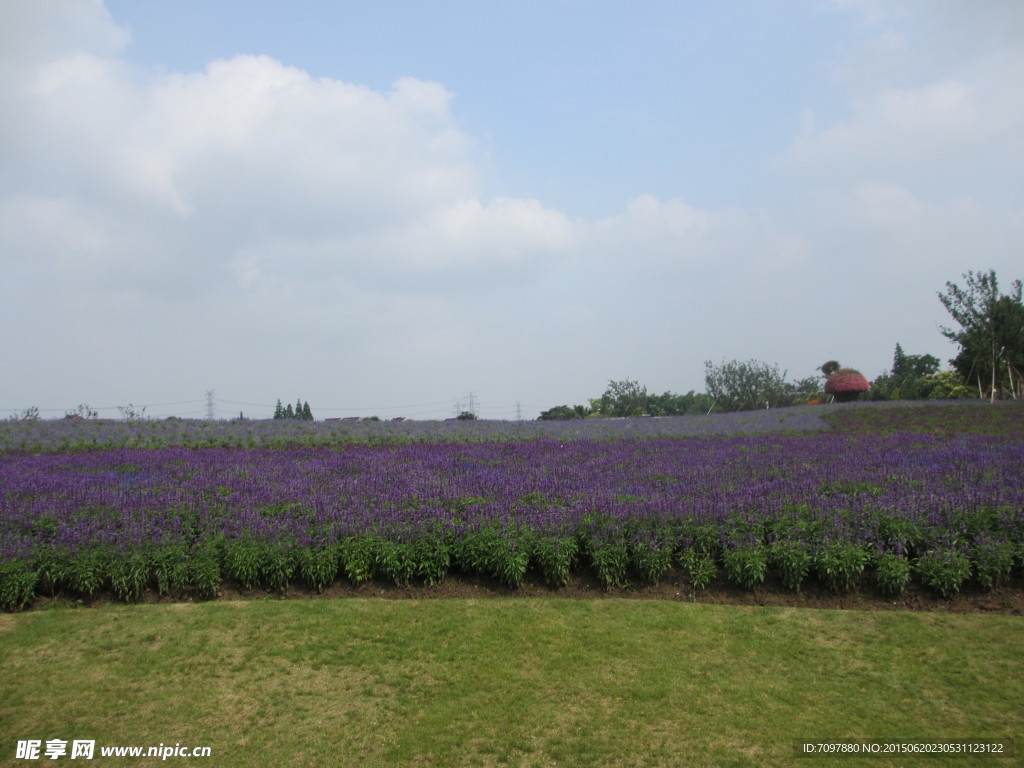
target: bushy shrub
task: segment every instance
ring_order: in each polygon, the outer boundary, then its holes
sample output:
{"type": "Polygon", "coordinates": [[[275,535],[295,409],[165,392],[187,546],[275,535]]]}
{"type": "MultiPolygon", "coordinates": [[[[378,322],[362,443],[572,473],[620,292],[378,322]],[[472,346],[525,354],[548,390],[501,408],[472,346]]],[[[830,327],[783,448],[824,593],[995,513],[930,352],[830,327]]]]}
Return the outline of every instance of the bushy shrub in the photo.
{"type": "Polygon", "coordinates": [[[673,553],[672,548],[660,542],[650,541],[645,541],[634,546],[631,556],[631,561],[634,569],[646,583],[656,584],[665,573],[672,567],[673,553]]]}
{"type": "Polygon", "coordinates": [[[863,547],[853,542],[841,541],[827,541],[819,548],[814,557],[814,569],[820,580],[833,592],[845,592],[853,589],[858,581],[868,560],[868,556],[863,547]]]}
{"type": "Polygon", "coordinates": [[[918,558],[916,569],[923,583],[943,598],[948,598],[959,590],[963,583],[971,577],[971,563],[966,553],[953,549],[928,550],[918,558]]]}
{"type": "Polygon", "coordinates": [[[751,591],[765,580],[767,570],[768,558],[766,549],[758,546],[733,548],[723,551],[723,564],[727,578],[735,584],[751,591]]]}
{"type": "Polygon", "coordinates": [[[537,539],[534,546],[534,559],[538,566],[546,583],[553,588],[565,586],[568,582],[570,572],[577,556],[578,548],[577,540],[573,537],[544,536],[537,539]]]}
{"type": "Polygon", "coordinates": [[[909,583],[911,571],[910,562],[905,558],[891,552],[885,552],[877,559],[875,573],[876,585],[881,593],[888,596],[895,596],[901,594],[909,583]]]}
{"type": "Polygon", "coordinates": [[[317,592],[322,592],[334,579],[338,573],[339,557],[340,553],[337,546],[326,546],[318,548],[301,548],[297,550],[298,570],[300,577],[306,584],[317,592]]]}
{"type": "Polygon", "coordinates": [[[38,573],[26,563],[16,560],[0,562],[0,609],[12,611],[18,611],[31,601],[35,594],[35,590],[38,579],[38,573]]]}
{"type": "Polygon", "coordinates": [[[717,568],[713,557],[705,552],[689,549],[680,556],[679,561],[686,573],[692,586],[695,591],[702,591],[708,587],[717,575],[717,568]]]}
{"type": "Polygon", "coordinates": [[[923,397],[930,399],[964,399],[976,397],[976,392],[971,391],[957,371],[943,371],[923,377],[920,381],[923,397]]]}
{"type": "Polygon", "coordinates": [[[787,590],[798,592],[802,583],[809,573],[812,561],[812,556],[806,544],[802,541],[780,540],[771,545],[769,551],[770,562],[780,581],[787,590]]]}
{"type": "Polygon", "coordinates": [[[574,408],[568,405],[559,405],[542,412],[538,417],[538,420],[568,420],[581,419],[585,416],[574,408]]]}
{"type": "Polygon", "coordinates": [[[976,539],[971,554],[971,559],[974,565],[977,580],[980,585],[987,589],[991,589],[1008,579],[1013,568],[1014,558],[1014,544],[1004,536],[993,535],[986,532],[981,534],[976,539]]]}

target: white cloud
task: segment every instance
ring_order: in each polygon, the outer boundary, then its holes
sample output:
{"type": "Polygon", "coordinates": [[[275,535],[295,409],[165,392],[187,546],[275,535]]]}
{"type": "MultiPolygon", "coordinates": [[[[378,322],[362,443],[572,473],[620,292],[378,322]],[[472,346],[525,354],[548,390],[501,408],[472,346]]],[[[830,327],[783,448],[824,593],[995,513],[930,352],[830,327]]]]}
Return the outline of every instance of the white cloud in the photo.
{"type": "Polygon", "coordinates": [[[809,166],[817,165],[827,158],[842,156],[855,164],[874,155],[881,155],[878,160],[886,164],[909,157],[910,163],[923,156],[929,157],[978,131],[978,108],[973,90],[961,81],[942,81],[919,89],[891,89],[876,95],[870,101],[854,103],[854,114],[847,120],[824,130],[807,133],[799,138],[792,152],[799,161],[809,166]]]}
{"type": "Polygon", "coordinates": [[[897,340],[913,353],[935,353],[941,341],[933,326],[942,313],[933,293],[963,271],[1014,264],[1024,237],[1024,205],[1014,170],[1024,163],[1021,54],[1004,42],[985,49],[980,28],[970,31],[960,53],[922,79],[893,77],[918,45],[902,26],[913,7],[884,14],[885,4],[866,7],[871,39],[885,35],[886,62],[870,71],[847,59],[848,111],[836,117],[808,105],[803,130],[777,164],[775,180],[792,188],[758,208],[701,208],[681,198],[637,195],[618,214],[597,220],[575,219],[529,196],[484,198],[482,153],[452,112],[453,95],[442,84],[406,77],[384,90],[310,74],[266,56],[234,56],[187,74],[143,69],[119,57],[128,36],[99,3],[17,2],[0,12],[0,257],[6,280],[0,285],[0,316],[5,326],[27,329],[17,347],[22,373],[7,372],[16,405],[31,405],[37,392],[58,395],[67,369],[126,403],[130,389],[167,385],[167,401],[208,388],[252,387],[253,397],[302,396],[315,402],[401,402],[447,395],[484,377],[503,392],[576,391],[575,402],[597,393],[609,377],[636,377],[654,390],[699,388],[702,361],[758,357],[802,376],[831,356],[872,371],[887,361],[897,340]],[[1012,177],[1013,189],[994,206],[978,193],[1012,177]],[[296,382],[314,382],[321,390],[292,391],[296,382]],[[37,43],[17,44],[19,29],[37,43]]]}
{"type": "Polygon", "coordinates": [[[785,229],[773,214],[746,209],[705,210],[696,208],[679,199],[661,201],[649,194],[630,200],[623,214],[597,221],[587,227],[586,251],[601,255],[609,262],[620,260],[624,266],[633,265],[645,280],[662,271],[670,275],[695,277],[716,274],[726,279],[735,276],[721,270],[727,264],[751,274],[761,275],[784,273],[801,267],[808,257],[798,235],[785,229]]]}
{"type": "Polygon", "coordinates": [[[875,181],[904,186],[949,201],[967,193],[1005,195],[1017,187],[1016,202],[1022,202],[1016,182],[1009,179],[1011,169],[1024,163],[1024,101],[1018,97],[1024,90],[1024,4],[1010,1],[968,4],[942,1],[879,3],[855,1],[836,3],[868,23],[869,32],[835,69],[836,81],[849,99],[846,113],[829,116],[808,111],[802,118],[803,129],[782,158],[778,168],[830,184],[875,181]]]}
{"type": "Polygon", "coordinates": [[[44,3],[33,0],[5,0],[3,11],[4,23],[0,25],[0,84],[17,86],[22,72],[47,63],[58,57],[81,53],[91,53],[103,56],[112,56],[122,51],[130,40],[130,31],[114,23],[102,0],[48,0],[44,3]]]}
{"type": "Polygon", "coordinates": [[[8,280],[2,290],[5,323],[31,329],[37,343],[25,357],[26,369],[46,378],[58,358],[64,365],[110,371],[112,388],[141,386],[147,375],[124,372],[123,353],[135,357],[150,377],[179,381],[193,367],[234,377],[269,353],[282,364],[264,375],[272,388],[312,365],[345,366],[340,360],[357,361],[364,378],[383,382],[399,360],[458,369],[463,351],[492,343],[487,336],[504,317],[501,301],[473,305],[480,290],[500,294],[542,278],[545,269],[572,256],[579,225],[534,199],[479,199],[479,150],[451,113],[452,94],[437,83],[403,77],[385,92],[335,79],[319,79],[265,56],[240,56],[212,62],[199,73],[142,70],[117,57],[128,36],[111,21],[101,3],[69,9],[52,5],[50,23],[88,11],[81,43],[60,38],[43,55],[6,51],[0,101],[11,107],[0,152],[0,250],[8,280]],[[45,321],[30,323],[44,295],[51,310],[45,321]]]}

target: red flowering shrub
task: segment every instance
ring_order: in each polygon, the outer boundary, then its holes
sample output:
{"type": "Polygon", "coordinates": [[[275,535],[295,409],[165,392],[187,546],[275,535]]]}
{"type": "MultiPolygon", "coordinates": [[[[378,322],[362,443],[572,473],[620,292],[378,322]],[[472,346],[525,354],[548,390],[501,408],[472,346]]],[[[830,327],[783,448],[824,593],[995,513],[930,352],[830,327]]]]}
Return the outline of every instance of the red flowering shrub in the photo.
{"type": "Polygon", "coordinates": [[[825,393],[833,396],[837,402],[845,402],[857,399],[861,392],[867,392],[870,388],[869,383],[861,373],[853,369],[847,368],[840,368],[830,375],[825,384],[825,393]]]}

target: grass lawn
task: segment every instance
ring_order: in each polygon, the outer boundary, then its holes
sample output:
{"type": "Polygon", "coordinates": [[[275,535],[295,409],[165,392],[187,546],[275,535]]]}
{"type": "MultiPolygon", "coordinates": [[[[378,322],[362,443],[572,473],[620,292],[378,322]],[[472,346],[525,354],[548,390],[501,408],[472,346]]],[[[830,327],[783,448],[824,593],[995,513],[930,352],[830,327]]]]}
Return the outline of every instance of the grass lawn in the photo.
{"type": "Polygon", "coordinates": [[[1024,733],[1024,618],[1004,615],[808,610],[605,599],[394,600],[350,598],[103,606],[0,615],[0,765],[40,764],[14,758],[18,739],[95,739],[95,764],[257,766],[773,766],[1008,765],[1014,761],[964,758],[795,758],[794,740],[836,738],[1012,738],[1024,733]],[[101,759],[100,745],[160,745],[210,746],[211,759],[101,759]]]}

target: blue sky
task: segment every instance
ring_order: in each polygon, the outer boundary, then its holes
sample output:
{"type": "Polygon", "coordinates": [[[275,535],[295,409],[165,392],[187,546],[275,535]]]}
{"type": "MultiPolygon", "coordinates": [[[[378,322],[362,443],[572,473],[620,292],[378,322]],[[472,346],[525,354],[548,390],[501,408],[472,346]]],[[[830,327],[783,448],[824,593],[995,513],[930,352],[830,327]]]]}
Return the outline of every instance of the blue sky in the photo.
{"type": "Polygon", "coordinates": [[[0,6],[0,109],[9,116],[0,132],[0,321],[17,364],[0,371],[0,415],[34,405],[53,417],[85,401],[116,416],[116,405],[149,405],[149,415],[202,415],[205,390],[216,389],[218,415],[269,415],[275,400],[308,399],[316,415],[447,416],[472,393],[483,417],[508,418],[600,395],[609,379],[633,378],[656,392],[702,390],[704,360],[759,359],[804,378],[829,358],[860,369],[870,378],[887,369],[897,341],[910,354],[953,355],[936,326],[948,322],[935,294],[968,270],[996,269],[1006,285],[1019,276],[1024,235],[1024,6],[1014,0],[808,0],[696,2],[387,2],[373,3],[92,0],[9,0],[0,6]]]}
{"type": "Polygon", "coordinates": [[[376,4],[297,2],[284,13],[279,2],[107,3],[115,17],[132,27],[133,39],[124,53],[135,62],[186,72],[201,71],[209,61],[239,53],[266,54],[317,77],[339,78],[385,92],[398,78],[415,77],[440,83],[453,95],[451,110],[461,127],[477,139],[488,163],[487,191],[495,195],[537,197],[571,215],[607,216],[620,210],[624,200],[644,193],[715,205],[751,202],[766,160],[793,136],[803,106],[829,99],[828,45],[845,44],[861,34],[847,15],[796,2],[638,3],[625,10],[620,2],[579,2],[440,3],[386,2],[376,4]]]}

